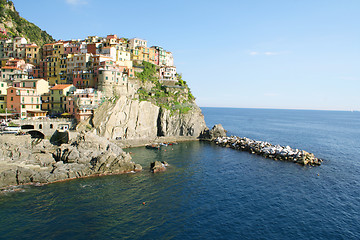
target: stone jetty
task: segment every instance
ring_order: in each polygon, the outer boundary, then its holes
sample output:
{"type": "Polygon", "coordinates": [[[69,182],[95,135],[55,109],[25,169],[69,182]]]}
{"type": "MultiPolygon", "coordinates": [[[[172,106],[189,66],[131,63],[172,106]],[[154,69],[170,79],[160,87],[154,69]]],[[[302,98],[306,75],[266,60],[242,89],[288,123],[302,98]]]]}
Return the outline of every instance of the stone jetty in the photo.
{"type": "Polygon", "coordinates": [[[245,151],[262,156],[266,158],[270,158],[275,160],[279,160],[292,162],[304,165],[316,166],[321,165],[322,160],[314,156],[314,154],[307,152],[303,150],[295,149],[290,148],[292,147],[286,146],[274,145],[267,142],[253,140],[245,137],[241,138],[242,137],[232,136],[230,137],[218,137],[213,139],[212,141],[221,146],[240,150],[245,151]]]}

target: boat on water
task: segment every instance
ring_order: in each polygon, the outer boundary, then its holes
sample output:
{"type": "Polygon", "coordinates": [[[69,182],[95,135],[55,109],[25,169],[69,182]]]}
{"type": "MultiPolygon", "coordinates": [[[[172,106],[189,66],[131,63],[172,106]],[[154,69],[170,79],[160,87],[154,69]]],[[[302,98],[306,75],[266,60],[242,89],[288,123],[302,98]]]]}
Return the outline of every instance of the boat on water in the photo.
{"type": "Polygon", "coordinates": [[[160,142],[162,143],[157,143],[149,144],[145,146],[148,149],[155,149],[159,150],[162,147],[166,147],[178,144],[177,142],[160,142]]]}
{"type": "Polygon", "coordinates": [[[152,149],[159,150],[160,149],[160,145],[158,144],[148,144],[150,145],[146,145],[147,150],[148,149],[152,149]]]}

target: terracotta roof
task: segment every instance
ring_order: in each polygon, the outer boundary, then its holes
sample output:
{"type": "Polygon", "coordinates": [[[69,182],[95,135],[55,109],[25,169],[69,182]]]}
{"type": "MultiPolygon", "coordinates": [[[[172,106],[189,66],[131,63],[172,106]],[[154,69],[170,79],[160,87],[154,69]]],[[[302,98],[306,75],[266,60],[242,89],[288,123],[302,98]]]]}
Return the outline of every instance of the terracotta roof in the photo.
{"type": "Polygon", "coordinates": [[[1,68],[4,69],[9,69],[22,70],[22,69],[15,67],[8,66],[5,66],[1,68]]]}
{"type": "Polygon", "coordinates": [[[55,87],[50,88],[50,90],[61,90],[69,87],[73,85],[71,84],[59,84],[57,85],[53,86],[55,87]]]}
{"type": "Polygon", "coordinates": [[[31,48],[36,47],[34,48],[39,47],[35,44],[28,44],[24,46],[27,48],[31,48]]]}

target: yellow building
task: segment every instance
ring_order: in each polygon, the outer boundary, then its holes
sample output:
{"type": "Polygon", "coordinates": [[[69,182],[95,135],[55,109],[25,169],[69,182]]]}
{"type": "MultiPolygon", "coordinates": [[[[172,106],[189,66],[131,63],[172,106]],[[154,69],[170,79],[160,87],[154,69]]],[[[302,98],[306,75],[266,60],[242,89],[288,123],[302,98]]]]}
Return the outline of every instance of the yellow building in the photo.
{"type": "MultiPolygon", "coordinates": [[[[132,60],[137,60],[150,62],[150,49],[151,48],[140,46],[132,50],[132,60]]],[[[154,54],[154,60],[155,58],[155,51],[154,54]]]]}
{"type": "Polygon", "coordinates": [[[25,50],[25,62],[28,63],[36,65],[39,64],[40,58],[39,51],[39,47],[35,44],[29,44],[24,46],[25,50]]]}
{"type": "Polygon", "coordinates": [[[47,65],[47,80],[49,81],[50,85],[54,85],[57,84],[58,77],[60,65],[60,59],[58,56],[54,56],[54,55],[52,56],[48,56],[47,59],[46,63],[47,65]]]}
{"type": "Polygon", "coordinates": [[[158,65],[158,61],[157,50],[154,48],[149,48],[149,62],[153,64],[158,65]]]}
{"type": "Polygon", "coordinates": [[[0,111],[6,109],[6,104],[7,90],[8,86],[6,82],[0,82],[0,111]]]}
{"type": "Polygon", "coordinates": [[[65,97],[72,93],[76,90],[75,86],[71,84],[59,84],[57,85],[56,85],[50,89],[50,97],[51,97],[50,101],[51,107],[51,111],[53,114],[56,113],[62,113],[64,112],[66,108],[65,103],[65,97]]]}
{"type": "Polygon", "coordinates": [[[47,59],[47,79],[51,85],[66,83],[66,56],[65,52],[64,43],[60,42],[58,42],[51,45],[52,47],[50,51],[52,55],[48,55],[46,59],[47,59]]]}
{"type": "Polygon", "coordinates": [[[67,58],[67,54],[62,54],[59,60],[59,67],[57,73],[57,80],[56,79],[55,82],[57,81],[57,83],[60,84],[67,84],[67,64],[66,62],[67,58]]]}

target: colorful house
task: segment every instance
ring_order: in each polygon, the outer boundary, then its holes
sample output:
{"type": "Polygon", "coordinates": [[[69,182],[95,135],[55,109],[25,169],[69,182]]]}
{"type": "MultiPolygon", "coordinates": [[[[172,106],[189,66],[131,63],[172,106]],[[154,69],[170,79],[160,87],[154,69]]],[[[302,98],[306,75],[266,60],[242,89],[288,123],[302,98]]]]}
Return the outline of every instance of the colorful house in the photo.
{"type": "Polygon", "coordinates": [[[69,79],[72,79],[73,85],[77,88],[82,88],[80,89],[89,88],[94,88],[98,86],[96,86],[97,80],[96,82],[97,78],[93,72],[85,71],[79,71],[75,72],[75,70],[71,75],[70,73],[69,79]]]}
{"type": "Polygon", "coordinates": [[[102,95],[100,91],[97,91],[92,88],[88,88],[86,89],[78,89],[72,94],[66,97],[66,102],[65,100],[66,108],[66,112],[74,116],[78,122],[82,121],[87,119],[93,115],[93,110],[97,108],[101,103],[101,99],[102,95]]]}
{"type": "Polygon", "coordinates": [[[85,53],[83,54],[73,54],[75,55],[69,54],[66,60],[67,70],[67,74],[72,74],[72,72],[89,70],[92,68],[93,64],[91,60],[93,59],[92,56],[92,54],[85,53]]]}
{"type": "Polygon", "coordinates": [[[28,117],[28,112],[29,112],[33,113],[31,114],[33,117],[34,113],[38,112],[40,116],[44,115],[43,111],[41,111],[41,100],[40,96],[36,91],[36,89],[32,88],[13,87],[9,87],[7,90],[7,106],[8,110],[12,111],[16,114],[20,116],[21,118],[25,118],[28,117]]]}
{"type": "Polygon", "coordinates": [[[28,73],[25,71],[19,68],[15,67],[6,66],[1,68],[1,73],[0,71],[1,76],[0,81],[4,82],[5,81],[9,83],[18,80],[28,79],[28,73]]]}
{"type": "Polygon", "coordinates": [[[64,106],[65,97],[73,93],[76,89],[74,85],[70,84],[58,84],[51,88],[50,89],[50,100],[51,108],[50,106],[51,112],[51,113],[55,114],[62,113],[65,111],[65,104],[64,106]]]}
{"type": "Polygon", "coordinates": [[[128,81],[128,77],[127,74],[123,73],[117,66],[114,67],[106,66],[99,68],[98,81],[98,89],[103,93],[105,97],[113,97],[114,95],[119,96],[126,94],[127,90],[128,81]]]}
{"type": "Polygon", "coordinates": [[[7,98],[7,90],[8,86],[6,82],[0,82],[0,109],[2,110],[6,109],[7,105],[6,106],[7,102],[6,104],[7,98]]]}
{"type": "Polygon", "coordinates": [[[25,52],[25,62],[27,63],[36,64],[34,65],[39,64],[40,59],[39,48],[36,44],[26,44],[25,46],[24,44],[25,52]]]}
{"type": "Polygon", "coordinates": [[[157,52],[158,57],[158,61],[159,61],[157,65],[162,66],[166,65],[166,51],[161,47],[157,46],[153,46],[150,48],[154,48],[157,52]]]}
{"type": "Polygon", "coordinates": [[[169,67],[165,66],[167,67],[161,67],[159,70],[160,79],[159,80],[164,82],[165,81],[170,81],[177,82],[176,71],[176,67],[172,66],[173,67],[169,67]]]}
{"type": "Polygon", "coordinates": [[[147,41],[142,39],[137,38],[133,38],[129,40],[129,46],[131,49],[135,49],[137,47],[147,47],[147,41]]]}
{"type": "Polygon", "coordinates": [[[37,94],[42,95],[46,93],[49,93],[49,82],[43,79],[26,79],[22,80],[18,80],[13,82],[13,86],[16,87],[31,88],[35,88],[37,93],[37,94]]]}

